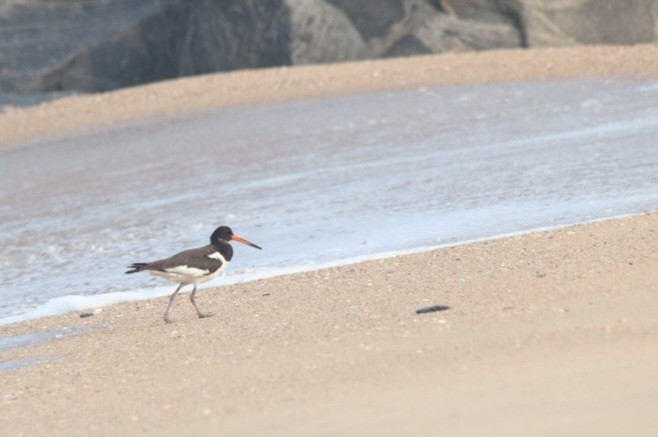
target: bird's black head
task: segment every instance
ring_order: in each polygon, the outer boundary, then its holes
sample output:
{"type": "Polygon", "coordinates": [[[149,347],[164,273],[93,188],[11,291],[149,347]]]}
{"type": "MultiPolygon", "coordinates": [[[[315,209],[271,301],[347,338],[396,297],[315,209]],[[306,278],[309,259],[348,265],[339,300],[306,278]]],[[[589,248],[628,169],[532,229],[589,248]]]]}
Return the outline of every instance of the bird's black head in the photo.
{"type": "Polygon", "coordinates": [[[234,234],[230,227],[226,226],[219,226],[213,233],[210,238],[211,243],[215,243],[220,241],[229,242],[232,238],[234,234]]]}
{"type": "Polygon", "coordinates": [[[233,233],[233,231],[227,226],[219,226],[213,233],[210,238],[211,244],[216,246],[221,244],[222,242],[227,243],[230,241],[237,241],[250,246],[259,249],[263,249],[257,245],[256,245],[233,233]]]}

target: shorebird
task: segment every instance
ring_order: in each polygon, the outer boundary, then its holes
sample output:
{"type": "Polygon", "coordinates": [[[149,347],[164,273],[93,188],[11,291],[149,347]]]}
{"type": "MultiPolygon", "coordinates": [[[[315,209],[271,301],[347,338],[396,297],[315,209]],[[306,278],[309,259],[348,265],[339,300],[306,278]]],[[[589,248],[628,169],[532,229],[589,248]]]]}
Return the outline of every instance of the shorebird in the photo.
{"type": "Polygon", "coordinates": [[[210,317],[213,313],[205,313],[200,311],[195,302],[195,295],[198,284],[211,280],[221,274],[226,268],[233,256],[233,249],[228,241],[237,241],[258,249],[262,248],[237,235],[227,226],[219,226],[210,237],[210,244],[205,246],[180,252],[168,258],[146,263],[142,262],[134,263],[128,266],[129,270],[124,273],[128,274],[145,271],[153,275],[161,277],[179,284],[178,288],[171,294],[164,316],[165,323],[171,323],[169,316],[170,308],[176,296],[185,285],[192,284],[193,289],[189,299],[197,312],[199,318],[210,317]]]}

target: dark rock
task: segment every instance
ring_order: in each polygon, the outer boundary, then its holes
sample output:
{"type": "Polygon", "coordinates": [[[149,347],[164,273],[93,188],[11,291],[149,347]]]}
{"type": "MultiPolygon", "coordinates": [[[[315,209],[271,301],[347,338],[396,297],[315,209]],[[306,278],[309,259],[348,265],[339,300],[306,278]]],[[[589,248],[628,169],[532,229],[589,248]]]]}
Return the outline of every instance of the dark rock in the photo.
{"type": "Polygon", "coordinates": [[[454,51],[486,50],[508,48],[517,48],[522,46],[522,39],[518,29],[511,25],[503,22],[497,23],[482,22],[458,19],[454,17],[438,13],[432,16],[428,16],[414,31],[417,36],[432,53],[440,53],[454,51]]]}
{"type": "Polygon", "coordinates": [[[322,0],[287,0],[290,10],[291,46],[291,57],[293,64],[303,64],[344,61],[368,58],[370,54],[369,50],[361,35],[354,27],[349,19],[341,10],[322,0]]]}
{"type": "MultiPolygon", "coordinates": [[[[355,24],[356,28],[360,31],[368,47],[368,52],[374,57],[406,56],[431,53],[440,53],[450,51],[477,50],[518,47],[522,46],[522,38],[516,22],[512,18],[486,21],[481,22],[443,13],[444,8],[441,2],[425,0],[392,0],[383,3],[382,9],[377,8],[376,16],[369,27],[364,24],[355,24]]],[[[360,23],[359,19],[363,20],[367,9],[367,0],[353,2],[338,2],[332,0],[332,3],[339,4],[353,23],[360,23]]]]}
{"type": "Polygon", "coordinates": [[[247,68],[328,62],[455,51],[582,44],[634,44],[658,41],[658,0],[429,0],[57,0],[0,0],[0,103],[34,102],[45,92],[102,91],[176,77],[247,68]]]}
{"type": "Polygon", "coordinates": [[[525,29],[529,46],[558,46],[578,44],[615,44],[626,45],[655,42],[658,38],[658,0],[564,0],[559,2],[537,1],[525,0],[521,8],[522,25],[525,29]]]}
{"type": "Polygon", "coordinates": [[[392,25],[402,20],[405,15],[405,11],[404,4],[409,2],[403,0],[326,0],[343,11],[350,19],[358,31],[366,41],[372,38],[382,37],[388,33],[392,25]]]}
{"type": "Polygon", "coordinates": [[[67,60],[42,74],[32,81],[28,88],[32,91],[59,91],[66,90],[91,91],[103,91],[170,78],[237,69],[291,64],[289,49],[290,44],[289,11],[283,0],[183,0],[169,5],[149,17],[125,29],[112,38],[96,45],[80,49],[67,60]]]}
{"type": "Polygon", "coordinates": [[[523,0],[436,0],[440,5],[442,11],[446,14],[465,20],[494,24],[506,24],[515,25],[518,21],[517,17],[523,0]]]}
{"type": "Polygon", "coordinates": [[[411,56],[421,54],[428,54],[432,51],[414,36],[408,34],[395,42],[391,47],[386,50],[383,55],[385,57],[398,57],[411,56]]]}
{"type": "Polygon", "coordinates": [[[42,0],[33,0],[28,2],[21,0],[0,0],[0,91],[20,91],[26,83],[43,72],[59,65],[76,51],[99,44],[109,39],[127,27],[151,15],[174,0],[107,0],[103,1],[75,0],[62,1],[42,0]]]}

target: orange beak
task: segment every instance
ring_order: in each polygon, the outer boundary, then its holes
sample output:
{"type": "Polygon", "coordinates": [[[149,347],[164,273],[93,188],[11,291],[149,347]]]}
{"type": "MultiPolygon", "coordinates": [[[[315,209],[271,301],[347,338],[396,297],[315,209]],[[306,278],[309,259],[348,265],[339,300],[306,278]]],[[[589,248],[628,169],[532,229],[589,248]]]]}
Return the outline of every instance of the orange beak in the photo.
{"type": "Polygon", "coordinates": [[[234,234],[231,239],[242,243],[249,246],[262,250],[263,249],[259,246],[246,240],[239,236],[235,234],[234,234]]]}

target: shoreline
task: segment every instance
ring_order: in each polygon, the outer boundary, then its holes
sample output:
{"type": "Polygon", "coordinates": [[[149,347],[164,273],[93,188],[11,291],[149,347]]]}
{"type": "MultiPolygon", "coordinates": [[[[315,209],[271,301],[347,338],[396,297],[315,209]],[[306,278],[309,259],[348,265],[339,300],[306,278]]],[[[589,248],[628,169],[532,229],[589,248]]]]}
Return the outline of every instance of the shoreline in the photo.
{"type": "MultiPolygon", "coordinates": [[[[631,218],[653,213],[658,213],[658,211],[645,211],[637,214],[625,214],[589,220],[582,222],[542,227],[466,240],[408,249],[392,252],[385,252],[355,257],[311,267],[304,267],[284,269],[279,272],[263,272],[252,277],[242,278],[238,277],[235,281],[228,279],[228,283],[214,286],[211,283],[204,287],[199,287],[200,293],[206,290],[213,290],[217,291],[238,284],[247,284],[252,282],[294,275],[310,273],[327,269],[344,267],[371,261],[376,261],[419,254],[458,247],[516,237],[521,237],[542,232],[556,231],[575,226],[579,226],[614,220],[631,218]]],[[[87,313],[100,312],[105,308],[126,303],[160,299],[171,294],[171,285],[167,283],[152,289],[141,290],[133,290],[93,295],[69,295],[55,298],[23,313],[0,318],[0,328],[46,318],[64,316],[74,313],[82,314],[87,313]],[[125,299],[118,297],[123,294],[127,295],[125,299]],[[51,309],[53,305],[61,309],[51,309]],[[101,303],[94,304],[95,300],[101,303]]],[[[181,291],[181,295],[188,295],[191,290],[187,288],[181,291]]]]}
{"type": "Polygon", "coordinates": [[[482,83],[559,80],[579,78],[599,78],[658,79],[658,45],[642,45],[628,47],[614,46],[593,46],[456,53],[318,65],[311,65],[235,71],[180,78],[102,93],[72,96],[26,108],[11,108],[0,115],[0,147],[94,129],[115,127],[122,124],[140,122],[155,118],[197,114],[217,109],[374,92],[404,90],[425,87],[452,86],[482,83]]]}
{"type": "Polygon", "coordinates": [[[113,305],[91,318],[70,314],[0,327],[3,335],[69,329],[80,333],[48,342],[3,352],[2,361],[35,364],[2,372],[9,377],[1,416],[8,432],[40,433],[50,428],[57,435],[131,433],[173,435],[187,430],[202,434],[301,435],[324,426],[329,417],[342,435],[362,435],[363,430],[389,436],[415,422],[417,435],[431,435],[438,425],[446,431],[500,429],[512,435],[557,428],[552,418],[563,403],[573,409],[570,423],[585,432],[604,432],[609,425],[642,434],[648,429],[658,397],[658,383],[649,377],[658,365],[658,311],[655,237],[658,230],[658,212],[639,215],[320,270],[201,291],[201,304],[216,316],[199,320],[186,299],[180,299],[172,310],[173,324],[165,325],[160,318],[167,298],[113,305]],[[447,311],[417,315],[415,309],[435,305],[449,306],[447,311]],[[515,411],[519,409],[535,421],[518,428],[515,411]],[[462,413],[479,419],[478,425],[461,421],[462,413]],[[643,402],[623,403],[629,397],[643,402]]]}

